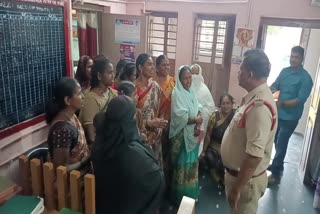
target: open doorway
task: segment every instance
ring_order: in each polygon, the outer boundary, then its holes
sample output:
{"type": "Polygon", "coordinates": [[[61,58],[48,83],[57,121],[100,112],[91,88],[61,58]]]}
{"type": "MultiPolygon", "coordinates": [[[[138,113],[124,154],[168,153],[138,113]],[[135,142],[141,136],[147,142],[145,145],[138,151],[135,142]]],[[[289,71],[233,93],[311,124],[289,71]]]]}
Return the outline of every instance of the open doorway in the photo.
{"type": "MultiPolygon", "coordinates": [[[[268,56],[272,65],[270,76],[268,79],[268,84],[271,85],[275,80],[283,68],[288,67],[291,49],[293,46],[298,45],[302,46],[305,50],[304,67],[309,73],[314,81],[315,78],[316,70],[320,53],[319,42],[320,44],[320,23],[315,20],[284,19],[263,17],[261,20],[258,34],[257,47],[264,49],[268,56]]],[[[298,125],[295,132],[301,135],[304,135],[306,128],[308,115],[310,104],[310,100],[309,98],[305,104],[304,112],[298,125]]]]}
{"type": "MultiPolygon", "coordinates": [[[[273,25],[265,25],[265,36],[264,49],[270,61],[271,65],[271,71],[267,82],[270,87],[279,75],[282,69],[290,66],[290,56],[292,47],[300,45],[300,43],[303,31],[303,27],[293,27],[273,25]]],[[[285,159],[285,163],[289,164],[298,165],[300,160],[301,154],[302,143],[303,137],[295,134],[293,134],[291,138],[290,143],[287,150],[287,154],[285,159]]],[[[272,158],[275,154],[275,146],[272,151],[272,158]]],[[[271,159],[270,164],[273,163],[271,159]]]]}
{"type": "Polygon", "coordinates": [[[302,31],[302,28],[296,27],[288,27],[282,26],[268,25],[267,28],[266,38],[265,45],[265,51],[268,56],[270,61],[272,65],[270,75],[268,79],[268,85],[270,86],[276,79],[280,73],[282,69],[289,66],[290,51],[292,47],[299,45],[302,31]]]}
{"type": "MultiPolygon", "coordinates": [[[[320,47],[320,22],[315,20],[303,20],[289,19],[269,18],[263,17],[261,20],[258,34],[257,47],[264,49],[268,56],[272,65],[270,76],[268,80],[269,86],[273,83],[283,68],[288,67],[289,63],[291,48],[297,45],[302,46],[305,50],[305,56],[303,66],[308,72],[314,81],[314,89],[304,107],[304,112],[294,133],[290,139],[285,160],[284,172],[282,181],[279,187],[280,191],[269,188],[261,202],[264,203],[272,200],[276,197],[281,197],[281,188],[285,189],[285,185],[295,186],[290,182],[294,180],[299,182],[300,187],[304,191],[300,191],[295,196],[302,195],[303,199],[309,198],[313,200],[313,193],[314,189],[308,189],[300,184],[299,177],[299,172],[305,183],[313,183],[319,176],[319,171],[320,162],[318,152],[316,157],[311,151],[318,151],[319,145],[318,137],[313,131],[317,123],[316,119],[312,120],[312,118],[320,118],[315,116],[317,112],[319,101],[313,101],[310,109],[310,101],[315,99],[313,97],[318,94],[319,82],[316,77],[319,76],[319,69],[320,47]],[[306,136],[301,136],[301,134],[306,136]],[[314,163],[313,165],[309,163],[314,163]],[[299,194],[304,192],[304,194],[299,194]]],[[[296,212],[299,208],[294,207],[296,212]]],[[[280,204],[280,210],[283,205],[280,204]]]]}

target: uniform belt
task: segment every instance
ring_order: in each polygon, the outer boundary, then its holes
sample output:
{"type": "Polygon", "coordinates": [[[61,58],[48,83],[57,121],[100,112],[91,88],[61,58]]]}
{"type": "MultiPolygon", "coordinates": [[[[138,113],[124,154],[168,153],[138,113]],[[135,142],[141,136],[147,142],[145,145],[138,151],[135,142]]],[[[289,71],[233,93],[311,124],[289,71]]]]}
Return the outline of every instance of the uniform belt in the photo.
{"type": "MultiPolygon", "coordinates": [[[[227,168],[225,168],[228,173],[232,176],[234,177],[238,177],[239,173],[239,171],[234,170],[227,168]]],[[[256,175],[252,176],[252,178],[255,178],[260,176],[264,174],[266,170],[263,170],[262,172],[256,175]]]]}

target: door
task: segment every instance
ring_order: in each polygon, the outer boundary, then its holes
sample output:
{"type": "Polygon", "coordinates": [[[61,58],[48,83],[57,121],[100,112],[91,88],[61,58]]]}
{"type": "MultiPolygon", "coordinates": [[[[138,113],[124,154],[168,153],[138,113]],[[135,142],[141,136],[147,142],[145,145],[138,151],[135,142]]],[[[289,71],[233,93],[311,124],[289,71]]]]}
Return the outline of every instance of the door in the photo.
{"type": "Polygon", "coordinates": [[[151,12],[148,16],[147,39],[147,47],[148,53],[152,55],[154,63],[156,62],[156,58],[161,55],[165,55],[168,57],[170,65],[170,75],[174,77],[175,75],[175,69],[176,47],[177,30],[178,24],[178,14],[176,13],[151,12]]]}
{"type": "Polygon", "coordinates": [[[303,30],[301,36],[300,45],[305,48],[307,47],[308,39],[310,33],[310,29],[320,29],[320,20],[318,19],[311,20],[303,19],[286,19],[278,18],[262,17],[260,21],[260,24],[258,32],[258,37],[256,47],[258,48],[265,49],[266,38],[267,34],[267,29],[268,25],[275,26],[291,27],[298,28],[302,28],[303,30]]]}
{"type": "MultiPolygon", "coordinates": [[[[257,47],[263,48],[268,56],[272,65],[270,74],[268,80],[268,85],[271,85],[275,80],[283,68],[288,67],[289,65],[290,51],[293,46],[300,45],[305,49],[305,54],[304,67],[315,81],[316,73],[320,51],[319,47],[320,25],[312,21],[308,20],[275,19],[273,18],[261,18],[261,23],[258,36],[257,47]]],[[[305,134],[306,127],[308,123],[308,115],[311,98],[311,95],[304,105],[304,111],[295,132],[302,134],[305,134]]],[[[299,144],[299,149],[301,148],[299,144]]]]}
{"type": "Polygon", "coordinates": [[[300,176],[305,184],[310,179],[308,170],[310,167],[317,168],[311,165],[318,164],[319,160],[319,155],[313,155],[313,151],[315,154],[319,148],[320,144],[320,114],[317,114],[319,110],[320,94],[320,59],[319,61],[316,76],[313,89],[311,96],[311,100],[308,118],[307,121],[307,125],[304,137],[304,142],[302,150],[302,154],[299,166],[299,172],[300,176]]]}
{"type": "Polygon", "coordinates": [[[235,26],[235,16],[214,16],[198,15],[195,21],[195,25],[193,49],[193,62],[199,64],[202,68],[202,74],[207,85],[214,99],[215,103],[218,103],[219,98],[224,92],[228,91],[231,65],[231,59],[235,26]]]}

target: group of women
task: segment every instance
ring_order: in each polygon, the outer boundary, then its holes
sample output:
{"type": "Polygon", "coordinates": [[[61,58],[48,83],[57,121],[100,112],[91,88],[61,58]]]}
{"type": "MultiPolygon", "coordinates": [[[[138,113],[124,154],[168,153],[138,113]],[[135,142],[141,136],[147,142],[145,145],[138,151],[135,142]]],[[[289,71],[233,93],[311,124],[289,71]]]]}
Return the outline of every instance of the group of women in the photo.
{"type": "Polygon", "coordinates": [[[233,98],[229,95],[225,95],[220,99],[221,107],[220,111],[215,111],[215,106],[210,92],[204,83],[200,65],[186,66],[181,66],[178,70],[176,78],[169,76],[170,66],[169,59],[163,55],[157,57],[155,66],[151,56],[147,54],[140,54],[135,63],[120,60],[116,67],[116,74],[110,60],[101,54],[92,60],[87,55],[80,58],[75,78],[64,78],[59,81],[56,86],[53,99],[49,102],[46,111],[47,121],[50,126],[48,140],[50,157],[55,166],[64,165],[70,170],[77,169],[84,173],[90,172],[96,175],[96,205],[97,213],[104,213],[106,209],[111,213],[155,213],[160,206],[165,192],[169,193],[170,198],[174,204],[178,205],[184,195],[195,199],[199,198],[198,175],[198,169],[199,161],[218,171],[212,175],[222,178],[222,167],[219,149],[224,132],[233,115],[233,98]],[[199,152],[199,145],[205,145],[199,152]]]}

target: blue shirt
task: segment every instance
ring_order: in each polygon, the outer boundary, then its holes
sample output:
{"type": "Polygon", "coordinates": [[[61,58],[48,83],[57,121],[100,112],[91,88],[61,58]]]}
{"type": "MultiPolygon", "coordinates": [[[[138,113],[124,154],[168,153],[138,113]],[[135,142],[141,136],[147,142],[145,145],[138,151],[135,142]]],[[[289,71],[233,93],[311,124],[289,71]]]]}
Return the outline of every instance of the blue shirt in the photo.
{"type": "Polygon", "coordinates": [[[274,83],[272,84],[271,89],[274,92],[280,90],[279,101],[285,101],[295,99],[297,100],[297,105],[293,107],[290,107],[282,105],[278,110],[278,115],[279,119],[284,120],[299,120],[301,117],[303,112],[304,104],[308,98],[310,94],[313,84],[312,78],[306,70],[301,66],[298,70],[294,70],[290,67],[284,68],[279,75],[274,83]]]}

